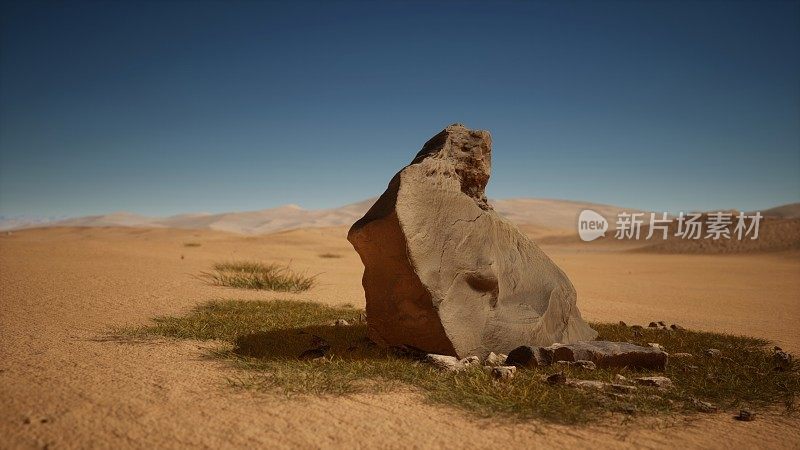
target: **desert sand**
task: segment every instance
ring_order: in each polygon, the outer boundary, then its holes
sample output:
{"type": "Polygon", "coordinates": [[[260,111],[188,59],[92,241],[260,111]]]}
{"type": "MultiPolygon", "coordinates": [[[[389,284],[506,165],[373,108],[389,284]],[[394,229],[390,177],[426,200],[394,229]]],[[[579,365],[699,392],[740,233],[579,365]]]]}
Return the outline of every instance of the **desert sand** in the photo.
{"type": "MultiPolygon", "coordinates": [[[[164,340],[126,343],[103,340],[108,327],[143,324],[157,315],[178,315],[210,299],[306,299],[332,305],[364,306],[360,259],[345,238],[346,227],[304,229],[259,236],[241,236],[220,231],[161,228],[80,228],[60,227],[18,231],[0,236],[0,448],[285,447],[493,447],[515,445],[528,447],[701,448],[797,448],[800,443],[800,419],[766,412],[753,422],[734,422],[729,412],[680,418],[648,418],[583,427],[477,419],[461,411],[425,403],[415,391],[338,398],[296,397],[233,391],[225,382],[232,369],[202,356],[213,343],[164,340]],[[319,274],[319,285],[307,293],[295,294],[246,291],[208,286],[193,276],[219,260],[252,259],[289,263],[296,269],[319,274]],[[341,258],[319,258],[322,253],[337,253],[341,258]],[[200,247],[184,247],[187,242],[200,243],[200,247]]],[[[794,354],[800,353],[800,335],[795,328],[800,316],[800,255],[796,251],[727,255],[669,255],[626,251],[626,246],[565,242],[541,246],[574,282],[582,314],[588,321],[625,321],[632,324],[661,320],[694,329],[751,335],[770,339],[794,354]]]]}

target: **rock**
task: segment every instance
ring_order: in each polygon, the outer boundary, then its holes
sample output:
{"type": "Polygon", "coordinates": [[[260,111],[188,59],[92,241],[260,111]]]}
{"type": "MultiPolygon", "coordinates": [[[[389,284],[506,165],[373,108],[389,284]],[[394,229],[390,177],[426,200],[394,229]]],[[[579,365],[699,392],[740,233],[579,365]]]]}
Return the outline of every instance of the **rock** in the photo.
{"type": "Polygon", "coordinates": [[[566,382],[566,377],[563,371],[559,372],[557,372],[548,376],[545,377],[545,381],[550,384],[562,384],[566,382]]]}
{"type": "Polygon", "coordinates": [[[661,388],[663,389],[670,388],[673,386],[672,380],[666,377],[660,376],[650,376],[648,377],[642,377],[636,378],[636,383],[646,386],[651,386],[661,388]]]}
{"type": "Polygon", "coordinates": [[[627,378],[624,376],[620,374],[615,374],[614,378],[615,378],[616,381],[627,381],[627,378]]]}
{"type": "Polygon", "coordinates": [[[631,325],[630,329],[635,330],[639,331],[644,329],[645,328],[640,325],[631,325]]]}
{"type": "Polygon", "coordinates": [[[703,401],[696,398],[692,398],[691,401],[692,403],[699,411],[708,413],[717,411],[718,408],[714,405],[708,402],[703,401]]]}
{"type": "Polygon", "coordinates": [[[319,336],[315,335],[311,335],[310,348],[302,352],[299,356],[300,359],[317,359],[324,358],[326,354],[327,354],[331,347],[327,340],[319,336]]]}
{"type": "Polygon", "coordinates": [[[490,373],[492,377],[497,380],[506,381],[511,379],[514,377],[517,367],[513,366],[498,366],[496,367],[492,367],[490,373]]]}
{"type": "Polygon", "coordinates": [[[685,328],[681,326],[676,324],[672,324],[670,327],[672,330],[677,331],[684,331],[685,329],[685,328]]]}
{"type": "Polygon", "coordinates": [[[565,384],[572,387],[602,390],[606,388],[609,384],[601,381],[593,380],[578,380],[570,379],[565,381],[565,384]]]}
{"type": "Polygon", "coordinates": [[[721,351],[717,349],[711,348],[704,350],[704,354],[709,357],[720,357],[721,355],[721,351]]]}
{"type": "Polygon", "coordinates": [[[665,352],[649,347],[643,347],[623,342],[592,341],[570,344],[557,344],[541,349],[545,360],[553,361],[573,361],[584,360],[594,362],[597,367],[625,367],[658,370],[663,370],[667,364],[668,356],[665,352]]]}
{"type": "Polygon", "coordinates": [[[739,411],[739,412],[735,417],[736,420],[743,421],[754,421],[756,418],[756,414],[746,409],[743,409],[739,411]]]}
{"type": "Polygon", "coordinates": [[[573,367],[576,367],[587,370],[596,370],[597,366],[594,362],[585,360],[580,360],[576,361],[557,361],[556,363],[573,367]]]}
{"type": "Polygon", "coordinates": [[[495,366],[500,366],[507,365],[507,356],[502,354],[498,355],[493,352],[490,352],[485,361],[486,365],[494,367],[495,366]]]}
{"type": "Polygon", "coordinates": [[[335,326],[349,326],[350,324],[347,320],[343,319],[336,319],[334,323],[335,326]]]}
{"type": "Polygon", "coordinates": [[[533,368],[541,366],[546,366],[551,363],[551,359],[543,353],[543,349],[539,347],[520,346],[509,352],[506,360],[506,364],[521,367],[533,368]]]}
{"type": "Polygon", "coordinates": [[[665,322],[661,321],[658,321],[657,324],[662,327],[666,327],[666,326],[665,322]]]}
{"type": "Polygon", "coordinates": [[[659,326],[658,323],[654,322],[650,322],[648,326],[650,328],[657,328],[659,326]]]}
{"type": "Polygon", "coordinates": [[[669,356],[674,359],[687,359],[692,358],[695,356],[690,353],[680,352],[676,353],[671,353],[669,356]]]}
{"type": "Polygon", "coordinates": [[[661,344],[657,343],[648,343],[648,347],[649,346],[656,349],[661,351],[665,351],[665,349],[661,344]]]}
{"type": "Polygon", "coordinates": [[[781,350],[779,350],[774,353],[773,357],[773,361],[775,365],[775,370],[783,371],[788,370],[792,367],[792,356],[789,354],[781,350]]]}
{"type": "Polygon", "coordinates": [[[619,325],[623,327],[627,327],[627,324],[623,321],[619,321],[619,325]]]}
{"type": "Polygon", "coordinates": [[[446,128],[427,142],[411,163],[394,176],[387,189],[365,215],[351,227],[348,237],[366,266],[362,281],[365,292],[369,336],[381,346],[408,345],[433,353],[459,356],[476,355],[484,359],[490,352],[505,353],[521,345],[544,346],[557,342],[569,343],[593,339],[598,335],[582,319],[576,304],[577,295],[571,281],[536,245],[513,224],[496,213],[488,203],[484,191],[490,175],[491,157],[491,138],[489,132],[470,130],[458,123],[446,128]]]}
{"type": "Polygon", "coordinates": [[[477,366],[481,364],[480,358],[476,356],[469,356],[459,361],[464,367],[477,366]]]}
{"type": "Polygon", "coordinates": [[[436,354],[427,354],[424,361],[438,369],[448,371],[457,372],[465,369],[466,367],[460,360],[453,356],[436,354]]]}

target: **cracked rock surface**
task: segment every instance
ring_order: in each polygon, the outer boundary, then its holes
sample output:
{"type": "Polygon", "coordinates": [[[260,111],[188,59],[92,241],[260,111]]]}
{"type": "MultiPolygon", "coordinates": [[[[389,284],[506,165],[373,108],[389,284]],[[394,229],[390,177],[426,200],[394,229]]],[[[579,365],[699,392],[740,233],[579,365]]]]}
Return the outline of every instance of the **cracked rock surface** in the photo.
{"type": "Polygon", "coordinates": [[[490,175],[491,161],[491,135],[486,131],[471,130],[455,123],[430,139],[412,161],[392,178],[387,189],[365,215],[351,227],[348,237],[365,265],[363,284],[366,296],[369,335],[378,345],[405,345],[431,353],[462,357],[476,355],[483,359],[491,352],[506,353],[522,345],[541,346],[595,339],[597,333],[582,320],[576,304],[576,291],[566,275],[526,236],[512,224],[495,213],[487,201],[484,191],[490,175]]]}

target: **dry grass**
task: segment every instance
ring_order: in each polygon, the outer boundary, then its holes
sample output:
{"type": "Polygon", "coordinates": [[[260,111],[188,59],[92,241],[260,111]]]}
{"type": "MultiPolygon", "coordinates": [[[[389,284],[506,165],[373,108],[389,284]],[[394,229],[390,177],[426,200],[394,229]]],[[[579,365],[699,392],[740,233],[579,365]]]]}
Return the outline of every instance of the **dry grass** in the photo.
{"type": "Polygon", "coordinates": [[[314,285],[316,276],[309,276],[304,273],[296,273],[288,266],[272,263],[267,263],[248,261],[239,261],[237,262],[226,262],[214,264],[213,271],[201,273],[200,278],[214,285],[246,289],[267,290],[285,292],[299,292],[311,289],[314,285]]]}
{"type": "Polygon", "coordinates": [[[203,244],[196,242],[187,242],[182,245],[185,247],[199,247],[203,244]]]}
{"type": "Polygon", "coordinates": [[[213,352],[213,356],[231,361],[238,370],[229,378],[233,387],[291,394],[344,395],[362,392],[379,392],[403,386],[415,386],[432,401],[458,407],[486,417],[535,418],[561,423],[586,423],[611,414],[630,415],[649,415],[699,412],[705,408],[696,400],[710,402],[721,409],[732,409],[745,406],[754,408],[783,403],[787,411],[792,411],[800,383],[797,363],[788,370],[778,372],[764,340],[711,333],[648,329],[637,331],[623,325],[593,324],[604,339],[638,343],[659,342],[671,352],[686,352],[696,355],[690,359],[672,360],[664,373],[618,369],[587,370],[560,366],[518,371],[516,377],[509,383],[494,382],[480,367],[455,374],[440,372],[421,362],[372,345],[366,338],[366,325],[359,322],[360,310],[352,308],[333,308],[310,302],[290,301],[246,301],[228,300],[205,303],[184,317],[157,317],[150,326],[120,331],[117,336],[139,338],[162,336],[183,339],[219,340],[228,343],[213,352]],[[632,378],[649,375],[665,375],[673,380],[675,388],[665,391],[641,386],[632,394],[586,390],[543,382],[542,377],[562,370],[571,378],[614,382],[617,374],[632,378]],[[299,355],[312,346],[316,335],[331,344],[326,358],[317,360],[299,359],[299,355]],[[720,349],[721,358],[705,357],[702,351],[708,348],[720,349]],[[354,325],[336,326],[330,324],[337,319],[344,319],[354,325]]]}
{"type": "Polygon", "coordinates": [[[342,255],[331,253],[323,253],[318,255],[320,258],[329,259],[337,259],[342,257],[342,255]]]}

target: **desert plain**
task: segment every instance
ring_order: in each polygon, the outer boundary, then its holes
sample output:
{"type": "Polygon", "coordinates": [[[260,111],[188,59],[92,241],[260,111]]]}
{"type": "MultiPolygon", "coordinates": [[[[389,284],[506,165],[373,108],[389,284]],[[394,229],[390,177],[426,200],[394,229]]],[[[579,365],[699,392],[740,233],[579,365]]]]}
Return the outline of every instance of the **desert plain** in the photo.
{"type": "MultiPolygon", "coordinates": [[[[275,448],[463,448],[517,446],[544,448],[675,448],[799,448],[800,418],[779,408],[760,412],[756,422],[733,421],[731,411],[686,416],[611,418],[590,425],[570,426],[533,421],[479,418],[457,409],[429,403],[412,388],[377,394],[359,394],[341,397],[272,394],[233,390],[225,380],[232,372],[225,362],[204,357],[212,343],[161,339],[130,343],[103,338],[110,328],[144,324],[156,316],[179,315],[213,299],[309,300],[329,305],[364,307],[361,260],[346,239],[347,226],[315,227],[253,235],[203,229],[59,226],[16,231],[0,235],[0,448],[235,448],[252,447],[275,448]],[[282,293],[211,286],[196,276],[217,261],[252,260],[289,264],[296,270],[318,275],[316,287],[304,293],[282,293]]],[[[643,251],[610,241],[585,244],[553,230],[533,226],[522,227],[568,275],[578,291],[578,305],[587,321],[646,325],[655,320],[692,329],[747,335],[768,339],[793,354],[800,352],[800,251],[790,246],[780,251],[721,254],[673,254],[643,251]]]]}

